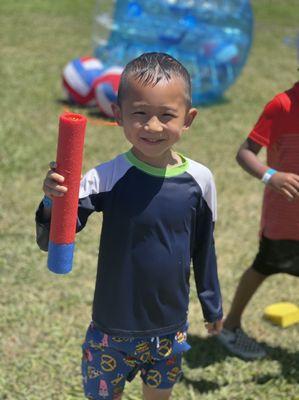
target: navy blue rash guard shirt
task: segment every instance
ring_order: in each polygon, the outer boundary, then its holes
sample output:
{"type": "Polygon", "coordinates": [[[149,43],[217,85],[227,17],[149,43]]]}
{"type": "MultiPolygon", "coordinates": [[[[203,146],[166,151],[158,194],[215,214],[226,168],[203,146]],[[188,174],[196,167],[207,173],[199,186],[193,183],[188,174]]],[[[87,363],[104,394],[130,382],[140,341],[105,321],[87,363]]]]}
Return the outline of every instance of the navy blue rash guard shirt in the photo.
{"type": "MultiPolygon", "coordinates": [[[[186,326],[189,300],[189,281],[191,260],[193,261],[194,273],[198,295],[205,319],[211,323],[222,318],[221,296],[218,279],[213,233],[216,214],[216,194],[212,174],[206,167],[194,161],[182,157],[183,162],[180,166],[163,169],[152,167],[139,160],[129,151],[89,171],[81,181],[78,215],[78,231],[84,228],[90,214],[96,211],[103,212],[103,218],[92,319],[104,333],[122,336],[157,336],[175,332],[186,326]]],[[[37,213],[37,223],[40,230],[46,227],[39,220],[42,204],[37,213]]]]}

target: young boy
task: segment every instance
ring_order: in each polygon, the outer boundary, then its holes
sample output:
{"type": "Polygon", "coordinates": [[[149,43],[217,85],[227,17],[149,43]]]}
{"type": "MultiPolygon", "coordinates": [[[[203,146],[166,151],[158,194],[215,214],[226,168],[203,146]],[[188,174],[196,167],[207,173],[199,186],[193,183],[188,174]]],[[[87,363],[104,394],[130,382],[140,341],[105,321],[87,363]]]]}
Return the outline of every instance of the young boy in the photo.
{"type": "Polygon", "coordinates": [[[299,276],[299,159],[298,155],[299,147],[299,81],[292,88],[275,96],[266,106],[261,116],[245,142],[241,146],[237,155],[237,161],[248,173],[261,180],[266,185],[262,210],[259,251],[252,265],[242,276],[233,300],[231,308],[224,322],[224,329],[218,338],[228,350],[237,356],[246,359],[257,359],[265,356],[266,352],[255,340],[248,337],[241,328],[241,318],[245,308],[252,296],[264,280],[269,276],[276,273],[285,273],[295,276],[299,276]],[[257,156],[262,146],[267,146],[267,166],[260,162],[257,156]]]}
{"type": "MultiPolygon", "coordinates": [[[[191,108],[191,87],[189,74],[181,64],[169,55],[161,53],[146,53],[129,63],[122,74],[118,97],[118,105],[113,106],[115,118],[132,146],[131,150],[89,171],[81,181],[78,212],[78,231],[84,227],[90,214],[95,211],[103,211],[103,220],[92,318],[83,347],[82,371],[85,394],[89,399],[120,399],[125,385],[125,381],[133,379],[137,372],[141,371],[144,399],[162,400],[170,398],[172,387],[180,375],[182,353],[190,348],[186,341],[187,319],[189,292],[190,261],[193,261],[196,285],[208,331],[211,335],[219,333],[222,323],[222,309],[215,254],[213,234],[216,211],[216,196],[212,174],[206,167],[185,157],[173,150],[173,146],[189,128],[197,113],[196,109],[191,108]]],[[[47,197],[62,196],[67,189],[63,185],[63,178],[52,169],[48,173],[44,182],[44,191],[47,197]]],[[[37,212],[38,242],[44,247],[47,240],[50,212],[46,199],[37,212]]]]}

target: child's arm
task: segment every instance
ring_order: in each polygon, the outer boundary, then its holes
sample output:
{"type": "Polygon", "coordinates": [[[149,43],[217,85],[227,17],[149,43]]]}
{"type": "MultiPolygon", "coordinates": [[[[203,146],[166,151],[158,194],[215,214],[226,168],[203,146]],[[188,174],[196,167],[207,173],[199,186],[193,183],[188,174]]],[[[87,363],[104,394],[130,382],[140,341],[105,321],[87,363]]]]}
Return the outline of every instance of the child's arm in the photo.
{"type": "MultiPolygon", "coordinates": [[[[65,180],[63,176],[58,174],[55,170],[56,166],[56,162],[50,162],[49,167],[50,165],[50,169],[47,173],[43,183],[43,189],[45,196],[46,196],[51,199],[54,197],[62,197],[67,191],[67,187],[66,187],[62,185],[64,181],[65,180]]],[[[51,215],[51,207],[44,207],[43,209],[43,213],[44,219],[50,219],[51,215]]]]}
{"type": "Polygon", "coordinates": [[[36,241],[41,250],[46,251],[48,250],[49,236],[50,230],[51,212],[51,208],[48,204],[55,196],[59,197],[63,196],[67,189],[66,187],[61,185],[64,181],[64,177],[60,175],[55,172],[56,163],[54,162],[49,163],[50,169],[47,173],[43,183],[43,190],[48,199],[46,203],[44,200],[40,205],[36,213],[36,241]]]}
{"type": "Polygon", "coordinates": [[[194,275],[198,296],[202,309],[206,327],[210,334],[217,334],[221,329],[223,316],[222,305],[222,301],[218,276],[217,267],[217,263],[214,239],[214,221],[216,217],[216,191],[212,175],[210,175],[209,180],[204,191],[204,196],[201,201],[197,210],[195,238],[192,257],[193,261],[194,275]]]}
{"type": "Polygon", "coordinates": [[[223,319],[222,319],[212,323],[207,322],[206,321],[205,326],[207,330],[209,335],[217,335],[221,332],[223,325],[223,319]]]}
{"type": "MultiPolygon", "coordinates": [[[[95,170],[90,170],[81,180],[81,185],[84,190],[82,198],[79,198],[78,211],[78,215],[76,231],[79,232],[84,228],[90,215],[95,211],[102,211],[102,197],[100,193],[94,195],[95,191],[94,184],[99,178],[94,176],[97,174],[95,170]]],[[[36,213],[36,241],[41,250],[48,251],[48,246],[50,229],[51,213],[51,207],[46,207],[43,202],[41,202],[36,213]]],[[[51,199],[63,196],[67,191],[67,187],[63,186],[64,177],[55,171],[56,163],[51,161],[50,168],[43,182],[43,190],[46,196],[51,199]]]]}
{"type": "MultiPolygon", "coordinates": [[[[242,168],[247,172],[258,179],[262,179],[267,170],[271,168],[261,163],[257,155],[262,147],[261,145],[248,138],[245,142],[241,145],[236,157],[237,161],[242,168]]],[[[289,200],[291,201],[299,197],[299,176],[295,174],[291,173],[278,171],[268,180],[267,184],[275,190],[285,196],[289,200]]]]}

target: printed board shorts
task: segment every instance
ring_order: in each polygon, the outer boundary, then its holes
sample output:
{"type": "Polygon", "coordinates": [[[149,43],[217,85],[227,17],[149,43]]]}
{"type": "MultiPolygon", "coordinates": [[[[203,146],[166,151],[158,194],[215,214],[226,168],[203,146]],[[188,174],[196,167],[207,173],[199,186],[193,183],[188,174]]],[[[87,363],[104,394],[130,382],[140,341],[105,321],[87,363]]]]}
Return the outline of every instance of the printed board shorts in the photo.
{"type": "Polygon", "coordinates": [[[299,241],[289,240],[273,240],[262,236],[260,241],[259,250],[253,263],[252,268],[258,272],[264,275],[270,275],[278,273],[285,273],[296,276],[299,276],[299,241]]]}
{"type": "Polygon", "coordinates": [[[117,399],[124,389],[126,381],[131,381],[139,371],[142,379],[145,384],[151,388],[168,389],[172,387],[182,374],[181,367],[182,353],[190,349],[190,345],[186,341],[187,334],[185,330],[173,334],[149,338],[131,338],[119,337],[108,335],[102,332],[91,322],[86,334],[85,342],[83,344],[82,368],[83,384],[85,395],[88,399],[95,400],[103,399],[108,400],[117,399]]]}

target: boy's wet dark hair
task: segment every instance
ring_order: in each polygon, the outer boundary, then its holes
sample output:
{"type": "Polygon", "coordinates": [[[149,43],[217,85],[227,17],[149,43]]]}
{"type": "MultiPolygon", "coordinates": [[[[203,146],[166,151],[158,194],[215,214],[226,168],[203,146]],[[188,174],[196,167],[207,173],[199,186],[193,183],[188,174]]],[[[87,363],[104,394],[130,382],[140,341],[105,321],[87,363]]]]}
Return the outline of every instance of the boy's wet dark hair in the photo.
{"type": "Polygon", "coordinates": [[[180,78],[184,81],[186,88],[185,92],[187,108],[191,108],[191,81],[190,76],[186,68],[181,63],[171,56],[165,53],[155,52],[145,53],[134,59],[127,64],[122,74],[118,92],[118,98],[117,102],[120,107],[130,78],[136,79],[141,84],[145,86],[150,86],[154,87],[159,81],[164,80],[170,81],[174,77],[180,78]]]}

